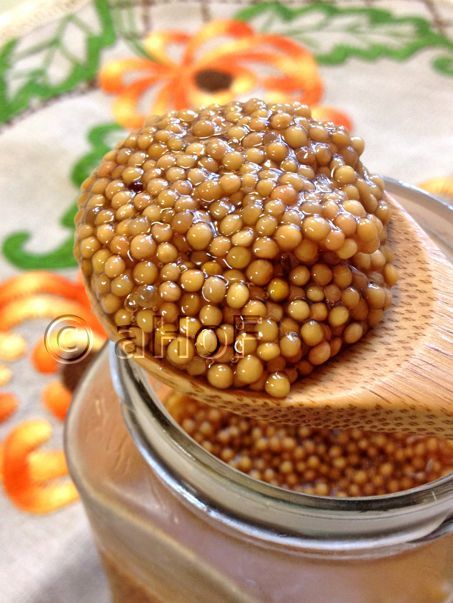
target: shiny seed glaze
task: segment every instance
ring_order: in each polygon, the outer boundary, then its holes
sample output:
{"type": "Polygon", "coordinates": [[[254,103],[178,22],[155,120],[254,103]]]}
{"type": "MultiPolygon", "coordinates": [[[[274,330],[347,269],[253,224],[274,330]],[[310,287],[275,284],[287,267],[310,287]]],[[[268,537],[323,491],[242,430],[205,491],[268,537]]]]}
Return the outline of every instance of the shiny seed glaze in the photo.
{"type": "Polygon", "coordinates": [[[338,353],[344,345],[354,344],[382,319],[391,302],[391,288],[398,279],[386,240],[390,209],[380,178],[369,174],[360,160],[364,142],[331,123],[312,121],[308,107],[297,103],[268,105],[259,99],[193,111],[185,110],[148,118],[146,124],[107,154],[98,169],[85,181],[79,201],[75,253],[93,295],[109,322],[125,337],[129,328],[136,345],[191,375],[204,378],[216,388],[250,388],[277,397],[287,397],[292,384],[338,353]],[[244,342],[244,330],[251,336],[244,342]],[[145,336],[137,336],[137,327],[145,336]]]}
{"type": "Polygon", "coordinates": [[[231,466],[259,480],[288,489],[321,496],[348,497],[383,495],[409,489],[434,480],[453,471],[453,441],[396,433],[382,433],[359,430],[335,430],[264,423],[210,407],[192,398],[173,393],[165,402],[167,409],[189,436],[211,453],[231,466]]]}

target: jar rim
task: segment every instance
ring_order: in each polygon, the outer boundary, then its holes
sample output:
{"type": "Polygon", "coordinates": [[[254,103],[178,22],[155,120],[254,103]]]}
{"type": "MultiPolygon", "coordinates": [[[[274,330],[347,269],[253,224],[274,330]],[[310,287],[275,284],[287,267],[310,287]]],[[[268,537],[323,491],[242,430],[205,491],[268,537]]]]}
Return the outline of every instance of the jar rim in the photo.
{"type": "MultiPolygon", "coordinates": [[[[384,547],[431,538],[448,528],[453,528],[453,473],[428,483],[404,491],[376,496],[340,498],[313,495],[289,490],[257,480],[223,462],[194,441],[174,420],[154,392],[144,371],[137,363],[118,354],[115,344],[110,344],[110,363],[115,387],[123,402],[123,412],[127,426],[139,450],[158,475],[187,503],[213,519],[243,532],[277,542],[322,550],[384,547]]],[[[387,189],[396,194],[410,196],[412,201],[434,203],[436,213],[452,222],[452,207],[425,192],[392,179],[386,179],[387,189]]]]}
{"type": "MultiPolygon", "coordinates": [[[[115,356],[124,367],[120,371],[124,378],[124,370],[133,378],[135,386],[139,388],[144,400],[163,428],[167,430],[173,440],[199,463],[212,468],[221,475],[229,478],[234,475],[234,481],[246,488],[264,495],[300,505],[303,500],[305,506],[328,510],[380,511],[389,508],[395,509],[420,504],[441,498],[446,494],[453,493],[453,473],[409,489],[389,494],[353,497],[341,497],[323,496],[300,492],[273,485],[251,477],[245,473],[225,463],[204,448],[191,438],[169,413],[154,391],[145,374],[144,369],[130,359],[119,357],[115,351],[115,356]]],[[[126,402],[126,412],[130,412],[134,408],[126,402]]]]}

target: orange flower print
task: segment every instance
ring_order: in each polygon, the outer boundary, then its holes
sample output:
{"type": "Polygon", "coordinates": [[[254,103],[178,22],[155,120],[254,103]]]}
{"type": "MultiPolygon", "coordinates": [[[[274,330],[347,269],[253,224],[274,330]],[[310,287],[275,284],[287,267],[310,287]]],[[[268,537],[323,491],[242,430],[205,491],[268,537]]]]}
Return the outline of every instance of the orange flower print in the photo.
{"type": "MultiPolygon", "coordinates": [[[[52,436],[52,426],[49,421],[42,419],[21,422],[11,428],[4,441],[0,443],[0,479],[5,493],[18,508],[31,513],[50,513],[78,499],[77,491],[69,478],[63,451],[40,449],[52,436]]],[[[11,278],[0,285],[0,360],[15,361],[26,353],[26,340],[10,330],[25,321],[34,318],[57,318],[63,315],[72,315],[80,318],[91,331],[92,351],[98,350],[106,339],[101,326],[91,311],[87,296],[81,280],[75,282],[61,276],[46,272],[30,272],[11,278]]],[[[61,364],[48,350],[43,336],[35,345],[30,357],[31,367],[41,374],[52,374],[56,377],[45,386],[42,392],[42,410],[49,412],[57,419],[64,421],[70,405],[74,388],[90,358],[76,364],[61,364]]],[[[11,420],[20,403],[13,393],[0,393],[0,423],[11,420]]]]}
{"type": "Polygon", "coordinates": [[[14,394],[0,392],[0,423],[10,418],[14,413],[17,409],[18,405],[18,402],[14,394]]]}
{"type": "Polygon", "coordinates": [[[66,477],[68,473],[63,451],[43,451],[39,449],[52,435],[51,425],[46,420],[35,420],[21,423],[10,432],[3,446],[3,475],[4,489],[14,503],[23,510],[35,513],[45,513],[70,503],[78,498],[77,490],[70,480],[60,482],[57,478],[66,477]]]}
{"type": "MultiPolygon", "coordinates": [[[[324,89],[316,61],[309,51],[291,39],[282,36],[255,32],[248,24],[238,21],[211,21],[193,36],[181,31],[159,31],[150,33],[144,40],[144,46],[150,58],[131,57],[112,61],[100,69],[99,82],[103,91],[117,96],[114,102],[113,111],[116,121],[127,128],[137,128],[143,124],[145,115],[216,103],[223,104],[236,99],[259,95],[270,102],[298,101],[316,107],[323,97],[324,89]],[[177,59],[172,51],[176,47],[178,54],[177,59]]],[[[327,107],[318,107],[322,118],[351,128],[350,119],[338,110],[327,107]]]]}
{"type": "Polygon", "coordinates": [[[453,203],[453,177],[447,177],[439,177],[433,178],[423,182],[419,186],[429,192],[449,202],[453,203]]]}
{"type": "Polygon", "coordinates": [[[55,417],[63,421],[66,417],[72,398],[72,393],[60,380],[56,380],[49,383],[43,390],[43,404],[55,417]]]}

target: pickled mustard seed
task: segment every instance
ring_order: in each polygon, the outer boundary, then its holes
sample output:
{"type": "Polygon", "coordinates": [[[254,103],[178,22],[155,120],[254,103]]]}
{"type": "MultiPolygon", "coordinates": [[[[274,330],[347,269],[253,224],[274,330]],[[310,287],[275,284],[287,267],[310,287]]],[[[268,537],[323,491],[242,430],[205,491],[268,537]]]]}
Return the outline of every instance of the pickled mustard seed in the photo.
{"type": "MultiPolygon", "coordinates": [[[[405,490],[430,482],[453,471],[453,441],[398,433],[377,433],[358,429],[340,430],[290,426],[266,423],[211,407],[191,398],[173,394],[166,401],[167,409],[186,432],[198,443],[221,460],[256,479],[291,490],[322,496],[349,497],[382,495],[405,490]]],[[[266,391],[273,396],[271,388],[290,388],[281,375],[275,372],[266,382],[266,391]]],[[[233,375],[230,371],[224,375],[221,386],[228,387],[233,375]]],[[[220,370],[212,375],[217,378],[223,378],[220,370]]]]}
{"type": "Polygon", "coordinates": [[[186,110],[149,118],[142,129],[132,133],[105,157],[96,171],[83,183],[76,220],[76,255],[95,299],[113,327],[130,330],[132,338],[150,354],[160,353],[167,362],[192,376],[203,377],[216,388],[249,388],[276,397],[287,397],[292,384],[338,353],[344,345],[354,344],[382,319],[391,302],[391,287],[398,281],[387,240],[387,225],[391,214],[381,178],[370,174],[359,160],[365,143],[334,124],[314,121],[307,106],[299,104],[270,104],[254,99],[192,111],[186,110]],[[254,322],[252,334],[237,328],[238,319],[254,322]]]}

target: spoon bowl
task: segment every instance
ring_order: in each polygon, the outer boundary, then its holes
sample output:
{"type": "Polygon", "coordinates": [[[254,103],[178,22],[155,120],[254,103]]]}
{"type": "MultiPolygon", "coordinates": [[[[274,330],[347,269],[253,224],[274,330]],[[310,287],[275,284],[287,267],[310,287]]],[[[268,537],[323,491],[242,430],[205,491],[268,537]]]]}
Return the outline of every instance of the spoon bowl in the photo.
{"type": "MultiPolygon", "coordinates": [[[[395,289],[394,302],[381,323],[359,342],[343,350],[332,360],[292,386],[290,394],[284,399],[273,398],[263,393],[236,389],[220,390],[213,387],[203,379],[190,376],[151,356],[134,356],[134,360],[151,375],[181,393],[196,398],[204,403],[259,420],[328,428],[356,428],[379,431],[401,431],[453,438],[453,269],[450,262],[424,231],[394,198],[388,196],[394,211],[388,235],[395,257],[395,264],[399,273],[399,281],[395,289]]],[[[118,339],[118,334],[105,320],[104,325],[112,339],[118,339]]]]}

